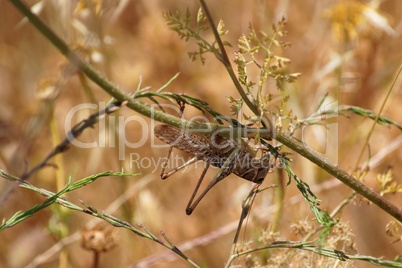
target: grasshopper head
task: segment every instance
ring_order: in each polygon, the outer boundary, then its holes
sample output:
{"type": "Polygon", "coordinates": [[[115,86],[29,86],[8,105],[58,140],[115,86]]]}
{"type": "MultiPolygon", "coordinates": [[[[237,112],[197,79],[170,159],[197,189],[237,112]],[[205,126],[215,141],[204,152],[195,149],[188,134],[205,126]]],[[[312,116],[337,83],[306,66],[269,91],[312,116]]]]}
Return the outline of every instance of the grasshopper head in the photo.
{"type": "Polygon", "coordinates": [[[269,167],[261,167],[259,168],[252,168],[246,171],[241,177],[249,181],[259,184],[261,184],[264,180],[266,176],[269,171],[269,167]]]}
{"type": "Polygon", "coordinates": [[[270,154],[266,154],[261,158],[259,159],[255,158],[250,161],[248,167],[243,174],[240,175],[242,178],[255,183],[260,184],[263,182],[270,169],[271,167],[272,169],[272,164],[270,163],[271,159],[270,154]]]}

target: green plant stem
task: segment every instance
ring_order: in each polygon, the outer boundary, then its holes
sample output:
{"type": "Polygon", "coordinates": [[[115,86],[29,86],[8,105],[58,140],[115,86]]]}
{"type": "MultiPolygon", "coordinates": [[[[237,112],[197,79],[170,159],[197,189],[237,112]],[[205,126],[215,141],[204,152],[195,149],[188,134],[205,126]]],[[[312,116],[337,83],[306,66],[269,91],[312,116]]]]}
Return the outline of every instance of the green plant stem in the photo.
{"type": "Polygon", "coordinates": [[[281,133],[277,133],[276,139],[294,151],[308,159],[312,162],[316,164],[323,169],[366,198],[384,210],[402,223],[402,211],[397,207],[391,203],[367,186],[327,159],[320,154],[309,147],[305,146],[299,141],[292,137],[281,133]]]}
{"type": "Polygon", "coordinates": [[[286,177],[287,177],[286,173],[284,169],[278,169],[278,171],[275,177],[274,185],[275,184],[279,186],[274,188],[274,192],[275,204],[277,205],[277,209],[273,217],[271,230],[274,232],[278,232],[280,224],[280,221],[282,217],[284,209],[284,196],[285,192],[284,189],[286,186],[286,177]]]}
{"type": "Polygon", "coordinates": [[[399,69],[387,93],[383,101],[375,119],[369,132],[367,135],[365,142],[362,149],[356,162],[355,169],[356,170],[357,170],[366,148],[368,148],[369,144],[369,141],[373,133],[374,129],[375,128],[380,117],[388,100],[398,78],[402,71],[402,65],[400,65],[399,69]]]}
{"type": "Polygon", "coordinates": [[[55,203],[71,210],[82,212],[105,221],[115,227],[124,228],[129,230],[137,235],[154,241],[175,253],[184,259],[194,267],[200,267],[190,259],[169,240],[166,240],[166,236],[164,235],[166,242],[160,239],[143,226],[138,224],[137,223],[138,228],[129,223],[91,206],[82,201],[81,204],[85,206],[85,209],[71,202],[62,196],[64,194],[83,187],[103,177],[114,176],[122,177],[127,176],[138,176],[139,174],[132,174],[121,172],[117,172],[107,171],[92,175],[74,182],[69,182],[61,191],[54,193],[45,189],[37,187],[19,178],[0,169],[0,177],[2,177],[15,182],[20,182],[19,186],[41,194],[47,198],[42,204],[36,205],[25,211],[18,211],[8,220],[3,220],[2,224],[0,224],[0,231],[10,228],[23,221],[29,218],[41,210],[55,203]]]}
{"type": "Polygon", "coordinates": [[[395,261],[383,260],[382,258],[378,258],[359,254],[354,255],[345,253],[343,251],[315,246],[308,242],[290,241],[278,241],[273,243],[241,252],[231,255],[225,267],[230,267],[231,263],[237,258],[257,251],[275,248],[291,248],[308,251],[315,253],[319,255],[337,259],[341,261],[356,260],[364,261],[370,263],[380,266],[389,267],[402,267],[402,263],[395,261]]]}
{"type": "MultiPolygon", "coordinates": [[[[45,24],[34,14],[30,10],[21,0],[10,0],[13,5],[25,16],[29,19],[32,24],[67,58],[83,72],[87,77],[112,96],[120,101],[127,101],[127,106],[132,109],[145,116],[154,118],[155,120],[178,127],[185,125],[188,126],[193,126],[185,120],[181,120],[177,117],[171,115],[154,109],[148,105],[138,100],[136,100],[124,93],[115,85],[99,73],[89,64],[73,51],[69,47],[64,41],[60,38],[45,24]]],[[[199,126],[196,123],[194,127],[199,126]]]]}
{"type": "Polygon", "coordinates": [[[402,222],[402,211],[391,203],[358,180],[326,159],[320,154],[304,145],[300,142],[292,137],[283,133],[274,133],[272,123],[264,113],[260,112],[260,109],[251,103],[240,84],[234,72],[219,34],[204,0],[199,0],[206,16],[210,24],[216,40],[218,44],[221,54],[215,56],[222,62],[230,76],[243,100],[252,111],[258,116],[262,116],[262,120],[264,127],[268,129],[271,135],[275,135],[274,138],[301,155],[305,157],[325,170],[362,195],[397,219],[402,222]],[[264,122],[268,122],[269,124],[264,124],[264,122]]]}
{"type": "Polygon", "coordinates": [[[242,99],[254,114],[261,117],[263,126],[268,130],[269,134],[269,139],[273,138],[275,134],[274,132],[275,130],[271,121],[267,117],[264,112],[259,109],[256,105],[251,102],[246,94],[243,89],[232,67],[224,46],[213,20],[208,8],[204,0],[200,0],[200,3],[204,11],[205,15],[208,20],[210,24],[215,37],[215,39],[219,47],[220,53],[215,53],[215,55],[222,63],[225,67],[235,86],[242,99]]]}
{"type": "MultiPolygon", "coordinates": [[[[13,5],[24,15],[30,20],[32,24],[72,62],[96,84],[115,98],[120,101],[127,101],[127,106],[132,109],[143,115],[164,123],[181,128],[185,126],[190,129],[207,130],[212,133],[219,128],[220,134],[224,134],[224,129],[229,132],[233,132],[233,128],[225,127],[220,127],[214,124],[208,123],[191,122],[181,118],[159,111],[148,105],[125,94],[115,85],[106,79],[75,53],[49,28],[19,0],[10,0],[13,5]]],[[[305,157],[325,170],[329,173],[378,206],[402,223],[402,211],[368,187],[315,151],[309,148],[299,141],[285,133],[280,132],[276,134],[275,139],[299,154],[305,157]]],[[[270,132],[260,133],[260,137],[271,138],[270,132]]],[[[241,135],[248,135],[253,132],[261,131],[257,129],[252,129],[241,135]]],[[[233,81],[238,81],[229,65],[229,74],[235,78],[233,81]]],[[[246,102],[248,99],[240,93],[246,102]]]]}

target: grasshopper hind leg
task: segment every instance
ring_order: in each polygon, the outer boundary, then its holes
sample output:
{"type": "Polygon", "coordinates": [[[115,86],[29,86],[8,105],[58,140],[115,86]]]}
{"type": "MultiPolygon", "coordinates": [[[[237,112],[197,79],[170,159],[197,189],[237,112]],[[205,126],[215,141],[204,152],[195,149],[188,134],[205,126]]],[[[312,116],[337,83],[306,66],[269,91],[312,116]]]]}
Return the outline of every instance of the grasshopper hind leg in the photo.
{"type": "Polygon", "coordinates": [[[204,191],[197,200],[193,203],[193,201],[196,195],[203,180],[208,169],[210,165],[208,162],[202,173],[192,194],[192,195],[190,198],[186,208],[186,214],[189,215],[190,215],[199,202],[200,202],[202,198],[206,193],[205,189],[204,191]]]}
{"type": "Polygon", "coordinates": [[[200,160],[198,157],[194,157],[189,160],[180,166],[173,169],[167,172],[165,172],[165,168],[166,169],[168,164],[167,163],[169,159],[171,151],[171,149],[167,159],[162,165],[162,170],[160,175],[161,179],[166,179],[175,173],[188,166],[195,162],[199,161],[200,160]]]}
{"type": "Polygon", "coordinates": [[[237,159],[238,155],[238,149],[233,151],[229,157],[227,158],[222,166],[219,171],[211,181],[206,187],[203,192],[199,195],[195,201],[193,203],[193,200],[199,188],[203,178],[210,164],[209,162],[208,162],[206,167],[203,172],[196,187],[188,204],[186,210],[186,215],[190,215],[199,203],[203,198],[217,183],[221,181],[229,175],[231,174],[235,166],[235,163],[237,159]]]}

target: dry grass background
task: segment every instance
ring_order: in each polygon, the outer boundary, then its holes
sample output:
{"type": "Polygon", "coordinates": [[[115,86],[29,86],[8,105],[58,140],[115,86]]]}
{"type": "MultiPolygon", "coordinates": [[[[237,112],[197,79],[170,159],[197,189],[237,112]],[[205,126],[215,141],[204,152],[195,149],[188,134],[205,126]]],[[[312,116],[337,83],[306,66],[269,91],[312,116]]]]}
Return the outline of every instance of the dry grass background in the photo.
{"type": "MultiPolygon", "coordinates": [[[[301,79],[287,88],[290,99],[289,106],[300,119],[312,113],[325,92],[341,104],[357,105],[369,109],[378,110],[401,61],[402,2],[397,0],[382,1],[378,8],[396,32],[395,37],[373,29],[348,42],[335,37],[330,20],[324,17],[325,12],[341,1],[267,1],[221,0],[207,2],[216,21],[222,17],[229,32],[226,39],[235,45],[239,36],[247,33],[249,21],[258,29],[270,31],[271,25],[285,15],[288,23],[286,41],[292,42],[292,47],[281,53],[292,60],[289,71],[302,73],[301,79]],[[342,58],[341,65],[325,73],[324,69],[342,58]]],[[[31,179],[31,183],[56,191],[55,175],[78,179],[100,171],[125,169],[130,172],[141,172],[141,176],[126,178],[105,178],[66,196],[75,203],[80,199],[102,211],[130,187],[137,186],[132,196],[112,214],[131,223],[141,223],[154,233],[162,229],[176,245],[192,240],[217,230],[223,232],[214,239],[185,252],[192,259],[205,267],[222,267],[229,255],[234,232],[233,225],[239,218],[242,201],[251,187],[248,183],[232,175],[216,186],[207,196],[191,216],[186,215],[184,209],[201,170],[192,168],[165,181],[159,179],[159,167],[155,172],[153,167],[138,169],[129,162],[129,153],[138,153],[141,157],[156,159],[166,155],[167,149],[152,149],[149,141],[139,149],[125,148],[126,160],[118,160],[118,148],[104,148],[84,149],[73,147],[62,155],[62,169],[45,168],[31,179]],[[224,233],[221,227],[228,227],[231,231],[224,233]]],[[[196,15],[199,6],[197,1],[130,1],[119,11],[118,1],[103,1],[101,31],[111,41],[104,50],[104,61],[93,64],[126,92],[136,89],[142,74],[142,85],[156,89],[165,83],[177,72],[182,72],[179,77],[167,90],[179,93],[184,92],[208,102],[212,108],[226,115],[230,115],[230,105],[226,100],[227,96],[237,97],[237,93],[221,64],[209,54],[205,65],[190,60],[186,54],[196,47],[183,41],[167,27],[162,15],[164,11],[189,8],[196,15]]],[[[91,101],[84,92],[82,82],[77,75],[70,77],[52,104],[40,98],[37,84],[45,78],[54,78],[60,75],[60,65],[64,60],[52,45],[27,22],[21,22],[22,17],[8,1],[1,1],[0,6],[0,150],[1,156],[0,167],[18,175],[39,162],[54,146],[49,117],[52,105],[59,135],[64,138],[64,124],[67,113],[76,105],[91,101]]],[[[49,226],[61,233],[55,209],[46,209],[28,220],[0,233],[0,267],[22,267],[60,241],[55,231],[50,231],[49,226]]],[[[378,257],[393,258],[402,251],[402,242],[391,244],[395,239],[385,234],[385,226],[392,218],[378,208],[364,201],[347,206],[337,218],[349,224],[359,253],[378,257]]],[[[83,29],[94,31],[96,23],[84,8],[76,9],[76,1],[46,1],[40,17],[71,45],[81,44],[91,51],[101,51],[71,25],[73,21],[81,21],[83,29]]],[[[308,183],[322,201],[322,208],[332,211],[351,191],[312,163],[296,155],[292,155],[294,162],[292,166],[298,176],[308,183]],[[324,182],[330,187],[313,187],[324,182]]],[[[141,238],[125,230],[115,230],[118,247],[101,255],[101,267],[126,267],[149,256],[167,251],[154,242],[141,238]]],[[[352,115],[350,119],[338,118],[338,161],[340,166],[347,170],[353,169],[371,124],[368,120],[352,115]]],[[[298,198],[300,194],[293,183],[285,189],[284,206],[277,229],[281,240],[300,239],[290,226],[313,217],[307,203],[298,198]]],[[[264,230],[269,231],[277,214],[272,206],[277,202],[271,189],[259,194],[245,233],[240,239],[242,244],[259,237],[264,230]]],[[[366,184],[378,190],[375,176],[391,165],[396,180],[400,182],[402,152],[399,145],[395,150],[388,150],[366,176],[366,184]]],[[[18,188],[0,208],[2,218],[9,218],[15,211],[27,209],[44,199],[40,195],[18,188]]],[[[395,128],[377,127],[370,142],[372,157],[388,146],[401,133],[395,128]]],[[[67,245],[69,267],[90,267],[93,255],[81,248],[79,240],[67,245]]],[[[92,218],[88,216],[62,210],[61,214],[68,229],[67,235],[82,231],[92,218]]],[[[400,123],[402,111],[401,87],[398,81],[391,99],[387,103],[385,114],[400,123]]],[[[144,118],[145,126],[132,122],[126,127],[125,136],[132,142],[139,141],[144,133],[151,133],[150,119],[144,118]]],[[[304,130],[304,139],[311,147],[323,150],[316,135],[318,127],[304,130]]],[[[152,267],[189,267],[182,259],[173,258],[156,263],[152,267]]],[[[311,257],[293,260],[293,267],[306,267],[318,265],[318,260],[311,257]]],[[[99,127],[85,131],[80,140],[93,141],[98,139],[99,127]]],[[[108,101],[109,97],[95,85],[88,81],[97,101],[108,101]]],[[[266,178],[265,186],[278,179],[280,172],[276,171],[266,178]]],[[[55,253],[50,262],[39,267],[56,267],[59,255],[55,253]]],[[[398,194],[387,197],[395,204],[400,206],[402,198],[398,194]]],[[[126,108],[119,111],[119,115],[130,117],[136,113],[126,108]]],[[[197,116],[197,111],[187,108],[185,117],[197,116]]],[[[10,185],[8,181],[0,181],[1,190],[10,185]]],[[[273,250],[272,255],[284,254],[285,250],[273,250]]],[[[84,113],[74,119],[75,123],[89,114],[84,113]]],[[[216,170],[209,170],[208,177],[212,177],[216,170]]],[[[234,47],[228,53],[233,57],[234,47]]],[[[360,263],[348,263],[357,267],[360,263]]],[[[273,86],[270,91],[277,93],[273,86]]]]}

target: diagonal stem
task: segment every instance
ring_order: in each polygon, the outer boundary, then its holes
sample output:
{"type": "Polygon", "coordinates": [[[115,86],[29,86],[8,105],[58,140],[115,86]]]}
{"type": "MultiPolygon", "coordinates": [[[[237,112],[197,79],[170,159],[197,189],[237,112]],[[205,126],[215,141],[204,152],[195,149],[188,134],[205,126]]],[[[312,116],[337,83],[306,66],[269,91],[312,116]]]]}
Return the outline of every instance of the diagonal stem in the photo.
{"type": "MultiPolygon", "coordinates": [[[[164,123],[181,128],[184,126],[194,129],[203,130],[207,129],[212,133],[218,129],[218,126],[208,123],[201,123],[191,122],[163,112],[156,110],[142,102],[134,99],[125,94],[115,85],[103,77],[97,72],[86,62],[77,55],[54,33],[34,14],[25,5],[21,0],[9,0],[22,14],[28,17],[32,24],[51,42],[82,71],[85,75],[113,97],[120,101],[127,101],[127,106],[132,109],[143,115],[164,123]]],[[[313,162],[375,204],[402,223],[402,211],[391,203],[342,169],[329,161],[317,152],[307,147],[299,141],[285,133],[276,133],[275,139],[296,152],[313,162]]],[[[257,129],[253,129],[241,135],[254,134],[262,130],[257,129]]],[[[268,133],[260,137],[271,138],[268,133]]],[[[227,128],[227,131],[235,132],[233,128],[227,128]]],[[[229,74],[233,78],[234,74],[232,70],[229,74]]],[[[219,131],[226,127],[219,127],[219,131]]],[[[225,132],[220,131],[220,135],[225,132]]]]}
{"type": "Polygon", "coordinates": [[[204,0],[200,0],[200,3],[208,20],[210,24],[215,37],[215,39],[219,47],[220,54],[215,52],[215,55],[220,62],[224,65],[231,79],[240,95],[242,99],[254,114],[260,117],[262,121],[261,122],[264,127],[269,133],[269,139],[273,138],[275,134],[274,132],[275,130],[271,121],[261,109],[257,106],[251,102],[237,78],[235,73],[231,65],[230,61],[223,43],[218,32],[214,22],[207,6],[204,0]]]}
{"type": "Polygon", "coordinates": [[[402,223],[402,210],[396,206],[391,203],[372,189],[364,184],[342,169],[327,159],[317,152],[301,143],[301,142],[290,136],[280,133],[276,137],[277,140],[296,152],[301,155],[308,159],[312,162],[316,164],[323,169],[360,194],[381,208],[396,219],[402,223]]]}

